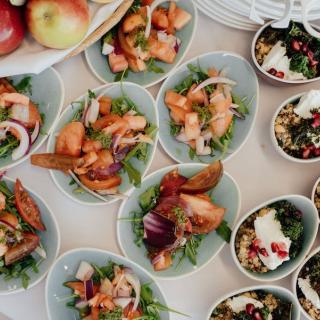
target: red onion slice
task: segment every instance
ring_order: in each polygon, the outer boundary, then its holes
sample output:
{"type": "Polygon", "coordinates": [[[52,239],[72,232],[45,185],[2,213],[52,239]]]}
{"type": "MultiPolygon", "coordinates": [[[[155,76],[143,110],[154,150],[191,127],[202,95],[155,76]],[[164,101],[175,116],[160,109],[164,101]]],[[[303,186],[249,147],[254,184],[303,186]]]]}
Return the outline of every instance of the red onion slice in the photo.
{"type": "Polygon", "coordinates": [[[36,121],[35,127],[31,135],[31,144],[33,144],[35,142],[39,135],[40,131],[40,125],[39,121],[36,121]]]}
{"type": "Polygon", "coordinates": [[[132,311],[135,311],[137,308],[139,304],[140,300],[141,286],[140,281],[136,274],[128,273],[124,273],[125,277],[127,281],[133,288],[135,292],[135,299],[134,304],[132,308],[132,311]]]}
{"type": "Polygon", "coordinates": [[[245,120],[245,116],[241,113],[236,110],[237,109],[232,108],[228,109],[238,118],[242,120],[245,120]]]}
{"type": "Polygon", "coordinates": [[[118,297],[113,299],[113,303],[117,306],[122,307],[120,308],[124,309],[135,299],[131,298],[118,297]]]}
{"type": "Polygon", "coordinates": [[[88,306],[88,302],[80,299],[80,300],[76,302],[75,307],[76,308],[80,310],[88,306]]]}
{"type": "Polygon", "coordinates": [[[99,104],[98,100],[92,98],[91,103],[87,110],[85,117],[85,126],[88,127],[97,120],[99,113],[99,104]]]}
{"type": "Polygon", "coordinates": [[[195,93],[200,90],[206,87],[207,86],[212,84],[223,83],[231,85],[233,85],[233,86],[237,84],[236,82],[230,79],[223,77],[212,77],[207,79],[201,83],[194,89],[193,89],[192,93],[195,93]]]}
{"type": "Polygon", "coordinates": [[[11,224],[6,221],[0,219],[0,225],[2,225],[6,227],[10,232],[14,232],[15,231],[15,227],[11,225],[11,224]]]}
{"type": "Polygon", "coordinates": [[[20,123],[20,122],[13,120],[8,120],[0,123],[0,128],[6,128],[10,127],[15,129],[19,132],[20,138],[20,143],[18,147],[13,150],[12,155],[12,159],[15,161],[21,158],[29,152],[31,145],[31,138],[29,133],[25,126],[20,123]]]}
{"type": "Polygon", "coordinates": [[[85,297],[87,301],[91,299],[94,295],[93,292],[93,282],[90,278],[90,280],[86,280],[84,284],[85,290],[85,297]]]}

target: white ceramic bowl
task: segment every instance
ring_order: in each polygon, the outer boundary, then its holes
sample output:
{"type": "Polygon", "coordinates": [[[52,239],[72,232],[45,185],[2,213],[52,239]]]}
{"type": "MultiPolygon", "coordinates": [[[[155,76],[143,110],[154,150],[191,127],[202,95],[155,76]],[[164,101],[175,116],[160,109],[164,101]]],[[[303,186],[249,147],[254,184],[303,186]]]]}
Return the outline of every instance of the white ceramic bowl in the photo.
{"type": "Polygon", "coordinates": [[[281,104],[277,109],[272,118],[270,126],[270,130],[271,140],[273,145],[278,153],[284,158],[293,162],[306,164],[307,163],[312,163],[319,162],[320,160],[320,156],[315,158],[306,159],[298,158],[291,156],[284,151],[279,145],[275,134],[275,121],[278,115],[283,108],[288,104],[302,97],[306,92],[304,92],[295,95],[289,98],[282,103],[281,104]]]}
{"type": "MultiPolygon", "coordinates": [[[[312,190],[311,199],[314,204],[315,202],[315,195],[317,187],[320,183],[320,176],[315,183],[312,190]]],[[[319,224],[320,222],[320,216],[319,218],[319,224]]]]}
{"type": "Polygon", "coordinates": [[[308,261],[311,258],[320,251],[320,246],[319,246],[316,248],[311,252],[310,253],[300,266],[293,275],[292,280],[292,289],[295,296],[298,302],[299,307],[301,311],[304,316],[305,317],[310,320],[314,320],[315,319],[311,317],[302,306],[299,301],[297,295],[297,284],[298,276],[300,272],[304,266],[308,261]]]}
{"type": "Polygon", "coordinates": [[[210,320],[213,310],[221,303],[227,299],[239,294],[244,293],[250,291],[263,290],[271,293],[283,299],[290,300],[293,304],[293,315],[291,320],[298,320],[300,319],[299,304],[295,296],[287,289],[279,286],[267,285],[262,285],[258,286],[253,286],[240,289],[230,292],[225,295],[214,302],[211,306],[208,312],[206,319],[210,320]]]}
{"type": "Polygon", "coordinates": [[[253,280],[267,282],[279,280],[287,276],[295,270],[303,261],[310,250],[316,238],[319,225],[319,220],[318,213],[315,206],[309,198],[301,195],[285,195],[271,199],[259,205],[243,216],[234,228],[231,236],[230,245],[232,257],[236,265],[241,272],[253,280]],[[235,243],[236,235],[240,227],[248,217],[260,209],[281,200],[287,200],[295,205],[303,213],[302,220],[304,229],[303,238],[303,245],[301,250],[295,258],[284,263],[275,270],[269,271],[265,273],[254,273],[244,268],[240,263],[237,256],[235,248],[235,243]]]}
{"type": "MultiPolygon", "coordinates": [[[[312,78],[313,79],[299,80],[290,80],[282,79],[272,75],[262,68],[257,61],[255,53],[255,47],[258,39],[263,31],[272,24],[272,23],[277,20],[273,20],[263,25],[256,33],[252,41],[251,48],[251,54],[253,62],[255,66],[258,70],[263,79],[268,81],[275,86],[279,86],[280,83],[284,84],[303,84],[312,82],[320,80],[320,77],[312,78]]],[[[313,25],[312,26],[316,28],[316,27],[317,26],[313,25]]]]}

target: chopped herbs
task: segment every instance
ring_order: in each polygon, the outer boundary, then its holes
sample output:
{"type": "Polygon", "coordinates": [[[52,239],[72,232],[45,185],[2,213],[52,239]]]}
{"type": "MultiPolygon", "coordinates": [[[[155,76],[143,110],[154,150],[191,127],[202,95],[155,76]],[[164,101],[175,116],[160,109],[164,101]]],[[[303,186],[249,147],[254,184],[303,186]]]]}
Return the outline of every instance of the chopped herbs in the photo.
{"type": "Polygon", "coordinates": [[[171,120],[170,121],[169,123],[170,127],[170,134],[173,136],[175,136],[179,134],[181,130],[182,126],[183,125],[179,125],[173,122],[175,121],[171,120]]]}
{"type": "Polygon", "coordinates": [[[177,206],[172,209],[172,211],[176,217],[177,221],[178,224],[181,225],[186,223],[187,221],[187,219],[185,215],[184,211],[181,207],[177,206]]]}
{"type": "Polygon", "coordinates": [[[137,111],[136,107],[126,96],[122,96],[112,100],[111,112],[112,114],[116,114],[122,117],[124,114],[131,110],[136,111],[137,111]]]}
{"type": "Polygon", "coordinates": [[[95,130],[91,127],[86,130],[86,134],[88,138],[93,140],[98,141],[101,143],[103,149],[109,149],[112,143],[112,135],[110,134],[105,134],[103,131],[99,130],[95,130]]]}
{"type": "Polygon", "coordinates": [[[202,106],[195,104],[193,104],[192,108],[194,112],[197,112],[200,122],[206,124],[212,117],[212,115],[210,111],[209,110],[208,106],[202,106]]]}
{"type": "Polygon", "coordinates": [[[155,60],[154,58],[150,58],[150,59],[147,65],[147,69],[149,72],[160,73],[164,73],[164,70],[160,67],[156,65],[155,60]]]}
{"type": "Polygon", "coordinates": [[[134,46],[135,48],[139,47],[142,51],[147,51],[148,49],[148,40],[145,36],[145,31],[143,30],[139,30],[136,35],[135,40],[134,46]]]}

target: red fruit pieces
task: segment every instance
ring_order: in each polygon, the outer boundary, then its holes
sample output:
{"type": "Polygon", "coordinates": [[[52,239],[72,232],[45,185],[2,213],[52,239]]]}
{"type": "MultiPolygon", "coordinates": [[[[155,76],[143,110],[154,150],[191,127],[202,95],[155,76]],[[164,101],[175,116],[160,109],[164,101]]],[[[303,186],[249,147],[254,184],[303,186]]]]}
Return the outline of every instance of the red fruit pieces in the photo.
{"type": "Polygon", "coordinates": [[[266,249],[265,248],[261,248],[259,251],[260,254],[265,257],[268,257],[269,255],[266,249]]]}
{"type": "Polygon", "coordinates": [[[249,302],[246,306],[246,313],[250,315],[252,315],[254,311],[255,307],[254,304],[250,303],[249,302]]]}
{"type": "Polygon", "coordinates": [[[281,250],[277,252],[278,257],[282,259],[286,259],[284,258],[288,257],[288,252],[284,251],[281,251],[281,250]]]}
{"type": "Polygon", "coordinates": [[[251,247],[248,251],[248,258],[250,259],[254,259],[257,255],[257,251],[252,248],[251,247]]]}

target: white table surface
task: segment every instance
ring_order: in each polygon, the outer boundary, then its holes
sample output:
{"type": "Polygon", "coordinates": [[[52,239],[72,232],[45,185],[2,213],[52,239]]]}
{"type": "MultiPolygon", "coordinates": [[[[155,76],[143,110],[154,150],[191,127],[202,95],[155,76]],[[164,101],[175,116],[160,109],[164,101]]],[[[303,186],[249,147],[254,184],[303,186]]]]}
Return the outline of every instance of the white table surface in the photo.
{"type": "MultiPolygon", "coordinates": [[[[280,103],[292,95],[313,88],[319,88],[319,83],[287,87],[273,87],[260,79],[260,104],[256,124],[246,144],[238,154],[225,164],[225,170],[233,176],[240,186],[242,201],[241,216],[257,205],[271,198],[285,194],[299,194],[310,196],[313,184],[320,173],[319,163],[307,165],[296,164],[281,157],[272,146],[269,134],[269,128],[272,115],[280,103]]],[[[7,172],[10,177],[19,177],[27,185],[44,197],[57,217],[61,233],[61,253],[71,249],[86,246],[109,250],[113,252],[120,253],[116,238],[116,217],[120,202],[109,206],[97,207],[86,207],[73,202],[59,191],[51,179],[48,171],[31,166],[28,161],[7,172]]],[[[230,291],[246,286],[258,284],[248,278],[239,271],[232,260],[229,247],[227,244],[220,254],[201,271],[190,276],[179,280],[163,280],[159,282],[165,293],[170,306],[190,315],[194,320],[204,320],[210,306],[216,299],[230,291]]],[[[235,52],[250,60],[250,46],[253,33],[232,29],[216,23],[199,12],[198,28],[192,45],[185,60],[206,52],[218,50],[226,50],[235,52]]],[[[39,284],[26,292],[8,296],[0,296],[0,311],[14,320],[47,320],[45,307],[44,290],[45,280],[39,284]]],[[[55,66],[63,77],[66,93],[65,106],[91,88],[101,85],[88,68],[83,54],[55,66]]],[[[153,162],[149,172],[174,163],[159,145],[153,162]]],[[[290,284],[291,276],[274,283],[291,289],[290,284]]],[[[150,88],[155,97],[160,85],[150,88]]],[[[172,320],[187,319],[173,314],[172,320]]],[[[320,238],[318,233],[317,242],[319,246],[320,238]]],[[[41,151],[46,151],[43,146],[41,151]]]]}

